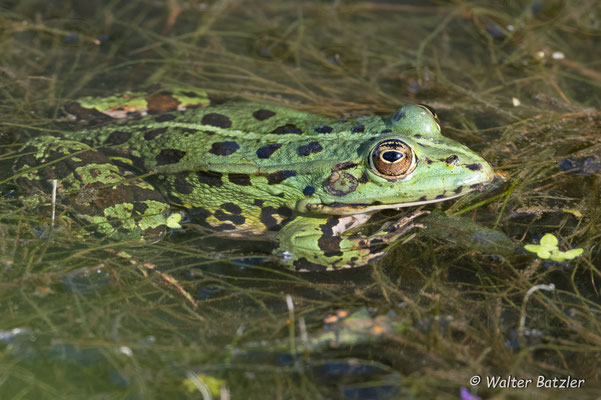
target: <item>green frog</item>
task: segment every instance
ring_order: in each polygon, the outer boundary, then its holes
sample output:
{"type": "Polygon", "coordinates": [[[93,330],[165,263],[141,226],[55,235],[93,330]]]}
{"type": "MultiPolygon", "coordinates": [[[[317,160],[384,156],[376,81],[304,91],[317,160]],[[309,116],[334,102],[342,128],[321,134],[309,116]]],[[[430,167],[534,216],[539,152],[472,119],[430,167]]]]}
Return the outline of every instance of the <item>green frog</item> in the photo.
{"type": "Polygon", "coordinates": [[[149,242],[159,240],[169,228],[177,228],[183,212],[195,223],[226,237],[271,238],[277,243],[276,253],[283,263],[298,271],[321,271],[360,266],[383,256],[391,245],[413,227],[409,218],[388,225],[368,236],[356,232],[377,210],[421,205],[460,197],[493,180],[493,169],[485,160],[462,144],[443,136],[437,117],[431,109],[422,105],[406,104],[388,116],[366,116],[348,120],[323,117],[278,106],[241,101],[214,101],[204,91],[179,89],[151,93],[127,93],[106,98],[86,98],[66,106],[66,111],[79,119],[97,122],[73,132],[33,138],[27,142],[14,166],[16,181],[30,194],[29,202],[49,206],[53,180],[58,184],[58,202],[76,219],[87,224],[87,229],[114,239],[134,239],[149,242]]]}

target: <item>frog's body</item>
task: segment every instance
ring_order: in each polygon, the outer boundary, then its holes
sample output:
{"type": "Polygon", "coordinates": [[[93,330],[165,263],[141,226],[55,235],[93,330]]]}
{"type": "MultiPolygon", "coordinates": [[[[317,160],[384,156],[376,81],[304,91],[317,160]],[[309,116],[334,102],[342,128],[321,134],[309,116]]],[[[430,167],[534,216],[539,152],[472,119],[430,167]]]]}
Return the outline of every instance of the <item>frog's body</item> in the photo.
{"type": "MultiPolygon", "coordinates": [[[[331,269],[362,265],[383,254],[384,247],[405,231],[393,228],[370,237],[344,234],[348,230],[365,222],[375,210],[435,202],[460,196],[491,180],[493,173],[489,164],[465,146],[442,136],[436,119],[426,107],[414,105],[403,106],[391,117],[370,116],[348,121],[339,121],[275,106],[235,101],[210,106],[206,97],[191,99],[195,93],[187,93],[185,101],[177,100],[174,95],[163,94],[163,100],[173,98],[167,106],[155,107],[155,113],[66,134],[62,137],[40,137],[29,141],[15,167],[20,181],[34,188],[46,185],[43,191],[48,192],[48,179],[58,179],[63,195],[69,197],[76,215],[96,225],[101,233],[118,238],[158,238],[164,232],[175,207],[186,211],[194,221],[222,235],[242,237],[271,234],[289,257],[287,262],[298,270],[331,269]]],[[[97,116],[93,101],[74,107],[97,116]]],[[[123,110],[128,108],[103,106],[103,110],[123,110]]]]}

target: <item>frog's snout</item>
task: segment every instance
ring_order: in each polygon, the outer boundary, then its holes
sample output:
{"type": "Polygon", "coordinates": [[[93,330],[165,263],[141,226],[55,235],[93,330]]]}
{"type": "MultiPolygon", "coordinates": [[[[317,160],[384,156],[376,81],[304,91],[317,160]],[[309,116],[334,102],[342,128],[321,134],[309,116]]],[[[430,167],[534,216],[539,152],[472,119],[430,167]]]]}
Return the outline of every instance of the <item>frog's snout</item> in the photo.
{"type": "Polygon", "coordinates": [[[486,184],[492,181],[495,175],[494,169],[487,161],[480,157],[475,158],[468,163],[464,164],[463,166],[468,172],[462,185],[481,185],[486,184]]]}

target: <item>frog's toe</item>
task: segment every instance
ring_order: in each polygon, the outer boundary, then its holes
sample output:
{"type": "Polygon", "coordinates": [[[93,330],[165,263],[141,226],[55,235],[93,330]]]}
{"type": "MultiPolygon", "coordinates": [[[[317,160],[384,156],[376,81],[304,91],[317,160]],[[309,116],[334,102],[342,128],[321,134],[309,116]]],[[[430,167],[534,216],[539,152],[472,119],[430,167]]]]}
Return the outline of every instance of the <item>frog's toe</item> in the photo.
{"type": "Polygon", "coordinates": [[[421,215],[429,214],[429,211],[418,210],[396,221],[391,221],[384,224],[372,237],[374,241],[378,239],[387,243],[390,243],[401,237],[416,228],[424,228],[424,225],[412,222],[421,215]]]}

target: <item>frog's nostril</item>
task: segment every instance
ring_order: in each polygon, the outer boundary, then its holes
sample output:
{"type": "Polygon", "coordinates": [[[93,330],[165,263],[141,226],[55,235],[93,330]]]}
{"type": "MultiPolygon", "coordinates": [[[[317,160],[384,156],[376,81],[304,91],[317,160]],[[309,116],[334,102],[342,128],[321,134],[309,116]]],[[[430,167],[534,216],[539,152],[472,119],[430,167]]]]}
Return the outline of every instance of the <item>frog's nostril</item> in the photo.
{"type": "Polygon", "coordinates": [[[445,160],[446,163],[449,164],[453,165],[457,165],[459,161],[459,157],[456,155],[452,155],[448,157],[445,160]]]}

